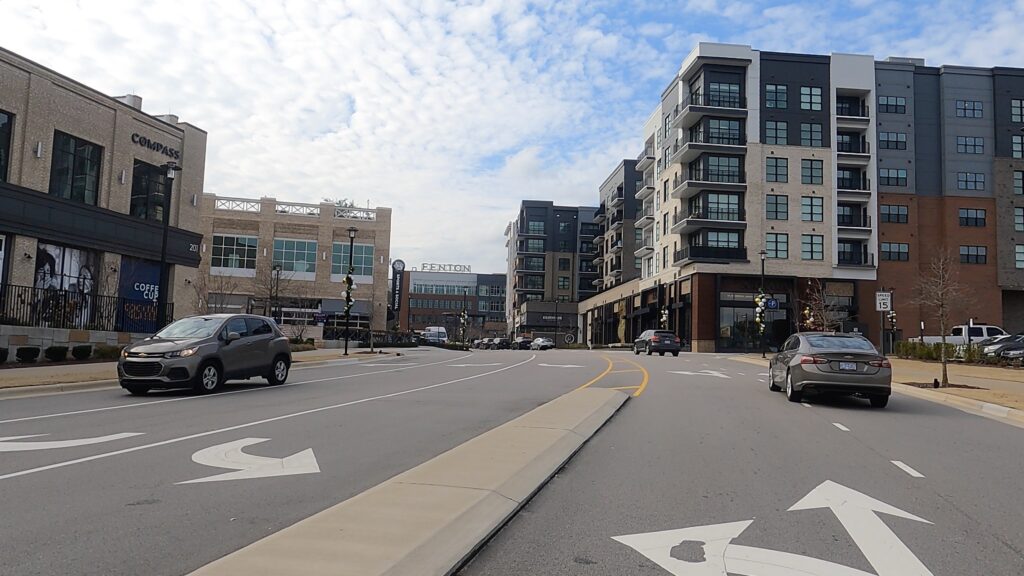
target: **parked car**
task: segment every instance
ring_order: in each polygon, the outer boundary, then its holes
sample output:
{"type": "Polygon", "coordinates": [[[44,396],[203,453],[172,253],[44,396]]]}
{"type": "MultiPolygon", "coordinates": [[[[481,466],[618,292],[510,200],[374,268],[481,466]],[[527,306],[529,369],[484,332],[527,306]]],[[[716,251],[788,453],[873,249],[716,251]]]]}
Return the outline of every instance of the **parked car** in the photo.
{"type": "MultiPolygon", "coordinates": [[[[972,344],[977,344],[985,339],[1008,335],[1003,329],[997,326],[980,324],[974,324],[973,326],[961,325],[953,327],[949,335],[945,337],[945,344],[962,345],[967,344],[968,334],[972,344]]],[[[911,342],[922,342],[928,344],[941,343],[943,337],[937,336],[924,336],[923,339],[920,337],[907,338],[911,342]]]]}
{"type": "Polygon", "coordinates": [[[478,346],[479,349],[490,349],[491,343],[493,339],[491,338],[485,338],[480,341],[480,342],[478,346]]]}
{"type": "Polygon", "coordinates": [[[555,344],[553,340],[549,338],[544,337],[540,337],[533,340],[529,345],[529,349],[534,350],[546,350],[555,348],[555,344]]]}
{"type": "Polygon", "coordinates": [[[1011,336],[981,347],[981,351],[984,356],[991,357],[995,357],[1000,356],[1007,352],[1015,350],[1024,350],[1024,334],[1011,336]]]}
{"type": "Polygon", "coordinates": [[[517,337],[513,342],[512,348],[519,350],[526,350],[531,349],[531,344],[533,341],[533,339],[526,337],[517,337]]]}
{"type": "Polygon", "coordinates": [[[891,392],[891,365],[887,358],[878,353],[873,344],[861,335],[855,334],[816,332],[804,332],[792,335],[784,343],[779,352],[771,358],[769,366],[769,388],[773,391],[785,390],[788,399],[793,402],[800,402],[804,392],[851,394],[868,398],[872,406],[880,408],[886,406],[891,392]]]}
{"type": "Polygon", "coordinates": [[[634,341],[633,352],[638,355],[644,351],[648,356],[655,352],[663,357],[667,351],[678,357],[681,348],[681,340],[672,331],[654,330],[646,330],[634,341]]]}
{"type": "Polygon", "coordinates": [[[120,385],[133,395],[142,395],[153,389],[191,388],[200,393],[214,392],[228,379],[245,379],[253,377],[265,377],[272,386],[286,382],[292,360],[289,341],[272,319],[253,315],[214,314],[188,317],[173,322],[151,337],[126,347],[122,351],[117,367],[120,385]]]}
{"type": "Polygon", "coordinates": [[[507,338],[493,338],[491,344],[491,349],[500,350],[506,350],[511,348],[511,341],[507,338]]]}

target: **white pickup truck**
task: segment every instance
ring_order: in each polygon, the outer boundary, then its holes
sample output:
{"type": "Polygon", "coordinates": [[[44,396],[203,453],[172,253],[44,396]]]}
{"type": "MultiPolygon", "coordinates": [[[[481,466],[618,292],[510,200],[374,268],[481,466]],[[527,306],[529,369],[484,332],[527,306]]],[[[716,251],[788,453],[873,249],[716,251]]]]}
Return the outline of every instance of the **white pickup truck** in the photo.
{"type": "MultiPolygon", "coordinates": [[[[972,326],[962,325],[953,327],[950,334],[945,339],[947,344],[959,345],[963,345],[967,344],[967,336],[964,334],[969,334],[971,343],[975,344],[985,339],[994,337],[1008,335],[1002,328],[996,326],[980,324],[976,324],[972,326]]],[[[925,336],[922,341],[927,344],[942,343],[942,337],[938,336],[925,336]]],[[[921,342],[923,338],[917,337],[912,338],[908,338],[908,341],[915,342],[921,342]]]]}

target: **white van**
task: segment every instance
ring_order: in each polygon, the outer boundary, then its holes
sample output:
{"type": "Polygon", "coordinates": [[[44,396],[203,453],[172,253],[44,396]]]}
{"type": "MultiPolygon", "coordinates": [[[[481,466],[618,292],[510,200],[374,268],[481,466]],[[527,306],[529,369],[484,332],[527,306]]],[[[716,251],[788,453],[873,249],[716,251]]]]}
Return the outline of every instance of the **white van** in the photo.
{"type": "Polygon", "coordinates": [[[421,334],[422,338],[429,344],[443,344],[448,343],[448,337],[446,329],[444,327],[436,326],[427,326],[421,334]]]}

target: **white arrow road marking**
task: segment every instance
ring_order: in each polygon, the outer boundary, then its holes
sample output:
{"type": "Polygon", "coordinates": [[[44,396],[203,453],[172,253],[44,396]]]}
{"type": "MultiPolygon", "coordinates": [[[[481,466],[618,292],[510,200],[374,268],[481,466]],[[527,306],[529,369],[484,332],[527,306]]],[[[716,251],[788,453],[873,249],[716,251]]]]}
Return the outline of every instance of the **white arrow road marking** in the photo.
{"type": "Polygon", "coordinates": [[[320,473],[319,467],[312,449],[308,449],[284,458],[272,458],[245,454],[242,449],[247,446],[264,442],[270,439],[264,438],[247,438],[214,446],[195,452],[192,457],[193,462],[207,466],[232,469],[237,471],[176,483],[185,484],[281,476],[320,473]]]}
{"type": "Polygon", "coordinates": [[[45,436],[49,434],[41,434],[22,436],[0,437],[0,452],[10,452],[55,449],[89,445],[118,440],[140,435],[143,433],[119,433],[104,436],[60,441],[48,441],[16,442],[15,440],[45,436]]]}
{"type": "Polygon", "coordinates": [[[825,481],[788,510],[804,510],[826,507],[832,510],[876,571],[877,575],[824,560],[766,549],[731,544],[751,524],[751,520],[613,537],[617,541],[634,549],[675,576],[727,576],[731,574],[747,576],[933,576],[879,518],[877,512],[929,523],[925,520],[833,482],[825,481]],[[672,557],[672,548],[684,543],[694,544],[693,552],[701,551],[702,558],[685,561],[672,557]]]}
{"type": "Polygon", "coordinates": [[[711,376],[726,379],[731,379],[730,376],[724,374],[720,372],[711,370],[703,370],[698,372],[680,371],[669,371],[669,373],[684,375],[697,376],[711,376]]]}
{"type": "Polygon", "coordinates": [[[451,364],[448,366],[457,367],[480,367],[499,366],[503,363],[481,363],[479,364],[451,364]]]}
{"type": "Polygon", "coordinates": [[[578,365],[554,365],[542,363],[541,363],[537,366],[545,367],[568,368],[581,368],[584,366],[578,365]]]}
{"type": "Polygon", "coordinates": [[[879,517],[878,512],[929,524],[931,522],[831,481],[826,481],[820,485],[791,507],[789,511],[829,508],[844,527],[879,576],[932,576],[932,574],[879,517]]]}

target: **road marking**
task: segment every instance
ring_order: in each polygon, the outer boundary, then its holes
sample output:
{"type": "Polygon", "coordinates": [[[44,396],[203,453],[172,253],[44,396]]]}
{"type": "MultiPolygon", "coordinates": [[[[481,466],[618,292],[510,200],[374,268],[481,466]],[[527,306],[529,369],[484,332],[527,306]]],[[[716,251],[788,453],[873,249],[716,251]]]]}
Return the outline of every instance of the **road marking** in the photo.
{"type": "Polygon", "coordinates": [[[917,478],[925,478],[925,476],[901,461],[894,460],[890,462],[912,477],[917,478]]]}
{"type": "Polygon", "coordinates": [[[759,373],[756,375],[761,376],[768,376],[771,374],[767,373],[759,373]]]}
{"type": "Polygon", "coordinates": [[[703,370],[699,372],[679,371],[669,371],[668,373],[683,375],[698,376],[711,376],[724,379],[731,379],[729,376],[717,371],[709,370],[703,370]]]}
{"type": "Polygon", "coordinates": [[[740,376],[745,376],[745,373],[736,373],[740,376]]]}
{"type": "Polygon", "coordinates": [[[448,366],[455,367],[482,367],[499,366],[503,363],[482,363],[480,364],[451,364],[448,366]]]}
{"type": "Polygon", "coordinates": [[[581,368],[585,366],[568,364],[566,365],[557,365],[541,363],[537,365],[543,367],[567,368],[581,368]]]}
{"type": "Polygon", "coordinates": [[[649,382],[650,375],[648,371],[643,366],[636,362],[628,359],[624,361],[637,367],[643,374],[643,378],[633,397],[638,397],[645,391],[647,386],[649,382]]]}
{"type": "Polygon", "coordinates": [[[845,432],[849,432],[851,430],[840,423],[834,422],[833,425],[834,426],[840,430],[845,432]]]}
{"type": "Polygon", "coordinates": [[[601,356],[607,361],[608,365],[606,369],[599,375],[576,389],[577,390],[585,389],[603,378],[612,371],[613,364],[612,360],[608,357],[604,355],[601,356]]]}
{"type": "Polygon", "coordinates": [[[288,419],[383,399],[390,398],[432,389],[487,376],[514,368],[533,361],[537,356],[533,354],[530,358],[515,364],[487,372],[464,377],[439,383],[387,394],[297,412],[251,422],[170,439],[153,443],[85,457],[6,474],[0,476],[0,480],[4,480],[68,466],[177,443],[198,438],[288,419]]]}
{"type": "Polygon", "coordinates": [[[643,370],[635,369],[628,369],[626,370],[617,370],[610,372],[611,374],[628,373],[636,372],[640,372],[643,370]]]}
{"type": "Polygon", "coordinates": [[[118,440],[140,435],[143,433],[119,433],[104,436],[58,441],[48,441],[16,442],[15,440],[45,436],[49,434],[39,434],[22,436],[0,437],[0,452],[10,452],[55,449],[90,445],[118,440]]]}
{"type": "Polygon", "coordinates": [[[635,390],[640,389],[640,386],[624,386],[620,387],[613,387],[609,389],[616,390],[635,390]]]}
{"type": "Polygon", "coordinates": [[[828,561],[774,550],[732,544],[755,520],[749,520],[614,537],[616,541],[634,549],[675,576],[725,576],[732,574],[747,576],[785,576],[798,574],[802,576],[933,576],[930,572],[877,515],[883,513],[930,524],[930,522],[831,481],[825,481],[788,510],[792,511],[830,508],[875,570],[877,575],[828,561]],[[700,547],[700,560],[685,561],[672,557],[672,549],[685,541],[700,547]]]}
{"type": "Polygon", "coordinates": [[[268,441],[268,438],[246,438],[199,450],[192,455],[192,460],[199,464],[212,467],[231,469],[235,471],[177,483],[178,484],[187,484],[281,476],[319,473],[320,469],[312,449],[307,449],[284,458],[272,458],[246,454],[242,449],[248,446],[268,441]]]}
{"type": "Polygon", "coordinates": [[[812,405],[806,402],[801,402],[801,405],[806,408],[811,408],[812,406],[812,405]]]}
{"type": "MultiPolygon", "coordinates": [[[[279,389],[298,385],[359,377],[369,375],[401,371],[414,367],[426,367],[464,359],[472,355],[470,354],[432,363],[407,365],[393,369],[313,380],[288,383],[280,386],[242,389],[224,391],[213,395],[189,396],[119,405],[65,412],[48,414],[4,420],[0,420],[0,424],[5,424],[90,413],[182,401],[205,399],[210,399],[232,394],[279,389]]],[[[325,367],[311,367],[310,369],[323,368],[325,367]]]]}

